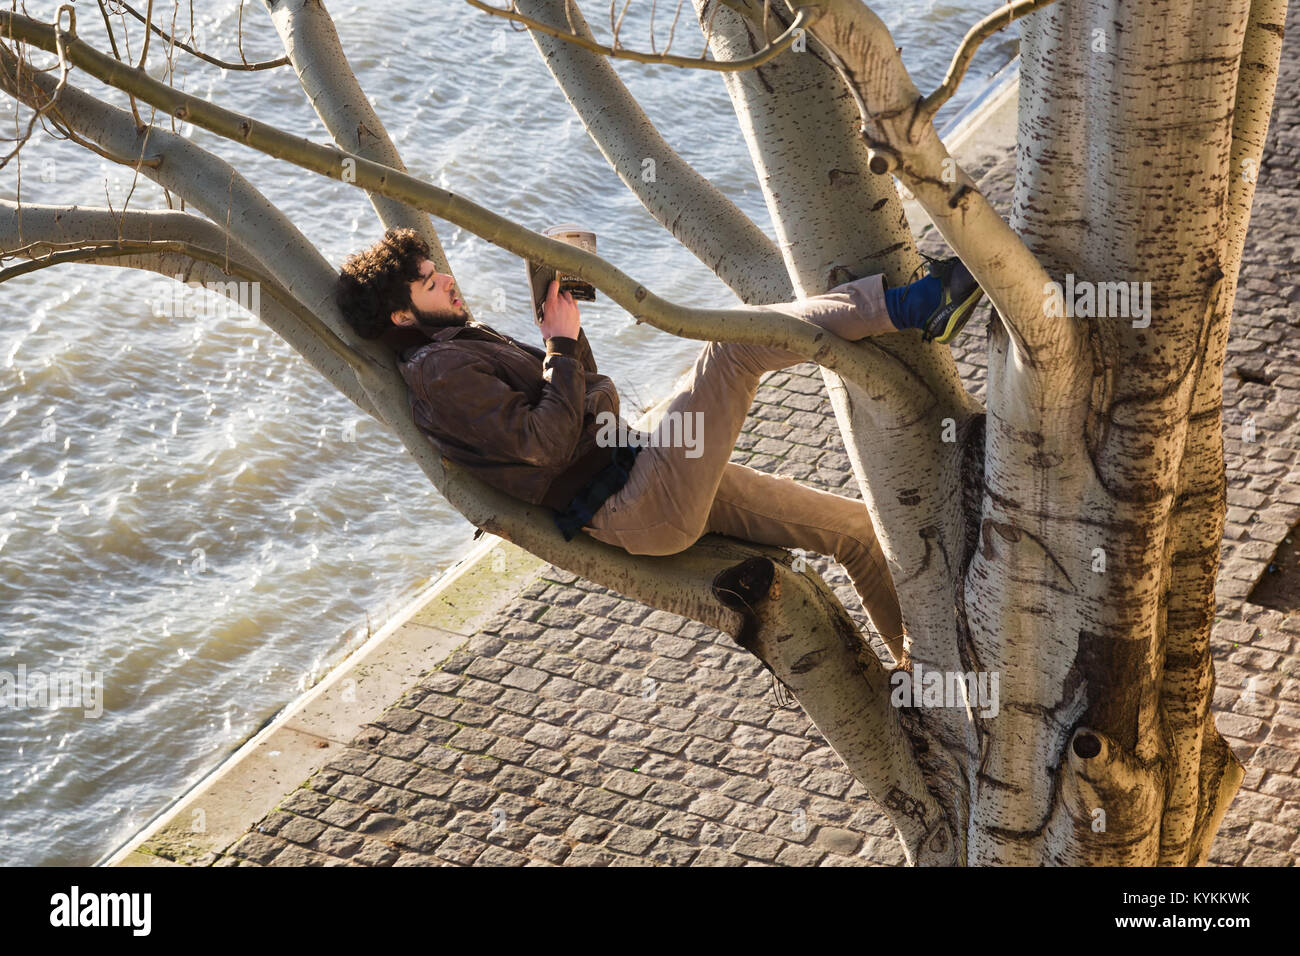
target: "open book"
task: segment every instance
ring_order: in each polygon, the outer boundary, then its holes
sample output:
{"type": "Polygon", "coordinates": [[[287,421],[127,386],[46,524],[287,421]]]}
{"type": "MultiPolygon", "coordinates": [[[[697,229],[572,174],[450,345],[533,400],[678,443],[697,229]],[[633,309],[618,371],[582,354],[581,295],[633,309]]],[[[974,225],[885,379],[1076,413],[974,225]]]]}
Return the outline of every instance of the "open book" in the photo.
{"type": "MultiPolygon", "coordinates": [[[[543,263],[525,261],[536,320],[540,321],[543,316],[543,308],[550,282],[558,278],[561,292],[570,292],[575,300],[595,301],[596,295],[595,288],[588,282],[570,274],[559,272],[554,268],[543,263]]],[[[543,230],[543,235],[578,247],[594,253],[596,251],[594,234],[572,224],[564,224],[543,230]]]]}

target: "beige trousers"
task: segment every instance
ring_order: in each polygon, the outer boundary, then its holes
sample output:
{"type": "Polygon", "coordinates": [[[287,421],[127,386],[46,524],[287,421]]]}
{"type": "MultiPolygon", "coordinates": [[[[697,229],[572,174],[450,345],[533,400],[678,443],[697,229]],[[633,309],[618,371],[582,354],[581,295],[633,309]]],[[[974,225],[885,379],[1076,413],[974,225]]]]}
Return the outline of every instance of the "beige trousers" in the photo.
{"type": "MultiPolygon", "coordinates": [[[[704,346],[685,381],[672,398],[660,422],[660,442],[642,449],[623,488],[604,502],[584,530],[592,537],[636,554],[669,555],[687,549],[705,533],[716,533],[764,544],[833,556],[845,568],[873,623],[888,643],[902,634],[901,612],[888,569],[866,506],[861,501],[809,488],[787,477],[776,476],[729,461],[764,373],[808,361],[795,352],[769,347],[710,342],[704,346]],[[703,440],[697,436],[692,448],[664,440],[666,425],[688,417],[703,426],[703,440]]],[[[748,307],[795,315],[847,340],[861,339],[870,327],[863,317],[886,318],[882,276],[874,275],[841,285],[826,294],[782,304],[748,307]]]]}

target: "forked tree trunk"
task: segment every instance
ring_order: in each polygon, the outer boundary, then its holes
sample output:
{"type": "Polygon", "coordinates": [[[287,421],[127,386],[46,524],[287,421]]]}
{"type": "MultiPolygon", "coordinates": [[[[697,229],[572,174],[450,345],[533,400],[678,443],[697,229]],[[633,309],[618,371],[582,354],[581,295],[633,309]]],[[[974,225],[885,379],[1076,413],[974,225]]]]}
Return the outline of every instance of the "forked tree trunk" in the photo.
{"type": "MultiPolygon", "coordinates": [[[[1065,291],[1094,292],[1092,310],[1067,318],[1082,332],[1069,348],[1048,353],[1020,345],[996,319],[990,332],[987,413],[977,417],[937,388],[935,367],[909,355],[902,360],[930,388],[909,415],[888,411],[826,374],[850,456],[894,568],[917,663],[933,676],[999,691],[996,706],[929,707],[920,681],[911,729],[929,786],[953,822],[966,864],[1202,864],[1243,772],[1213,724],[1210,634],[1226,498],[1221,419],[1222,369],[1244,224],[1272,98],[1285,4],[1250,2],[1063,2],[1023,19],[1018,170],[1012,226],[1065,291]],[[1122,315],[1118,283],[1137,296],[1122,315]]],[[[829,150],[815,131],[845,126],[809,79],[826,69],[820,57],[783,60],[727,80],[795,280],[811,292],[828,286],[824,263],[843,262],[857,275],[896,216],[889,176],[835,195],[834,185],[855,172],[852,149],[829,150]],[[879,205],[884,221],[872,223],[862,204],[879,205]],[[819,216],[829,202],[843,210],[842,218],[819,216]]],[[[812,29],[839,58],[851,82],[890,70],[882,37],[835,10],[812,29]]],[[[753,50],[761,3],[749,20],[697,0],[697,13],[722,28],[712,47],[721,59],[753,50]]],[[[936,220],[960,254],[997,237],[936,220]]],[[[899,148],[906,169],[912,143],[868,122],[867,137],[899,148]]],[[[865,81],[859,88],[868,114],[884,113],[891,102],[865,81]]],[[[923,170],[902,181],[926,184],[923,170]]]]}

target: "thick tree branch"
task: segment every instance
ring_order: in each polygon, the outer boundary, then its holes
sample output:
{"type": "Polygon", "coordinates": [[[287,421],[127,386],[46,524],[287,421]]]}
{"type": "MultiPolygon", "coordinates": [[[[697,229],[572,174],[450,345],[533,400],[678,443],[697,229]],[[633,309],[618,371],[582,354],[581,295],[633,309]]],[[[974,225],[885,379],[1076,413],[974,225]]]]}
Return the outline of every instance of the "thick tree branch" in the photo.
{"type": "Polygon", "coordinates": [[[1225,216],[1225,248],[1220,260],[1224,271],[1231,276],[1231,288],[1235,288],[1236,271],[1239,267],[1256,184],[1261,166],[1280,62],[1287,5],[1286,0],[1251,0],[1237,77],[1237,87],[1234,105],[1227,205],[1225,216]]]}
{"type": "Polygon", "coordinates": [[[1227,204],[1220,260],[1223,268],[1221,314],[1213,315],[1208,353],[1213,359],[1200,373],[1190,412],[1191,419],[1179,479],[1179,504],[1171,518],[1169,534],[1174,561],[1171,575],[1162,700],[1172,696],[1173,706],[1167,708],[1173,734],[1179,742],[1166,822],[1161,833],[1161,863],[1204,865],[1225,812],[1244,777],[1244,769],[1217,729],[1211,706],[1215,682],[1209,647],[1214,618],[1214,584],[1219,568],[1219,543],[1222,539],[1226,493],[1221,416],[1223,369],[1231,301],[1236,288],[1256,182],[1262,162],[1280,61],[1286,12],[1285,0],[1252,0],[1243,42],[1234,101],[1227,204]]]}
{"type": "Polygon", "coordinates": [[[1200,770],[1220,733],[1214,725],[1212,703],[1215,680],[1211,643],[1216,607],[1214,584],[1219,570],[1219,552],[1223,536],[1227,485],[1224,464],[1221,406],[1222,363],[1217,361],[1200,373],[1204,381],[1217,383],[1205,389],[1214,405],[1209,412],[1192,416],[1180,469],[1178,500],[1170,517],[1165,552],[1170,571],[1165,597],[1165,634],[1159,651],[1162,662],[1159,686],[1163,733],[1168,742],[1166,798],[1160,829],[1159,865],[1186,866],[1205,856],[1215,831],[1200,835],[1196,830],[1208,795],[1201,790],[1200,770]]]}
{"type": "Polygon", "coordinates": [[[1199,865],[1207,856],[1219,823],[1243,770],[1215,727],[1209,703],[1215,682],[1209,647],[1215,614],[1214,585],[1225,518],[1226,485],[1221,414],[1223,371],[1232,296],[1235,290],[1254,191],[1261,164],[1280,59],[1286,4],[1277,0],[1252,0],[1245,30],[1235,96],[1223,243],[1221,291],[1217,307],[1209,314],[1208,347],[1198,350],[1196,384],[1189,411],[1189,425],[1177,481],[1177,502],[1170,517],[1167,550],[1171,557],[1160,695],[1169,735],[1176,743],[1171,752],[1170,791],[1161,830],[1160,861],[1162,865],[1199,865]],[[1207,779],[1204,770],[1207,764],[1217,769],[1207,779]]]}
{"type": "Polygon", "coordinates": [[[760,625],[752,641],[742,645],[756,655],[790,690],[840,758],[895,825],[910,865],[955,865],[960,844],[948,817],[926,784],[912,744],[902,727],[899,710],[891,702],[890,674],[837,611],[838,603],[821,580],[808,577],[779,564],[770,599],[760,602],[755,611],[760,625]]]}
{"type": "MultiPolygon", "coordinates": [[[[952,604],[935,596],[953,592],[952,567],[962,532],[953,503],[959,501],[961,443],[955,439],[979,407],[959,381],[950,348],[922,343],[918,333],[872,337],[866,344],[891,370],[866,383],[845,382],[831,372],[823,372],[862,494],[868,505],[906,612],[912,650],[928,662],[956,659],[952,604]],[[932,476],[932,481],[917,482],[918,472],[932,476]],[[887,446],[890,455],[874,453],[887,446]]],[[[893,183],[870,173],[865,146],[855,134],[859,116],[833,63],[813,40],[808,50],[751,73],[725,75],[790,273],[799,287],[818,292],[849,276],[881,271],[895,284],[906,282],[919,260],[893,183]]],[[[763,3],[754,0],[742,16],[730,2],[725,9],[696,0],[697,17],[715,22],[713,45],[717,58],[739,56],[761,40],[763,3]]],[[[784,13],[772,10],[777,30],[784,13]]]]}

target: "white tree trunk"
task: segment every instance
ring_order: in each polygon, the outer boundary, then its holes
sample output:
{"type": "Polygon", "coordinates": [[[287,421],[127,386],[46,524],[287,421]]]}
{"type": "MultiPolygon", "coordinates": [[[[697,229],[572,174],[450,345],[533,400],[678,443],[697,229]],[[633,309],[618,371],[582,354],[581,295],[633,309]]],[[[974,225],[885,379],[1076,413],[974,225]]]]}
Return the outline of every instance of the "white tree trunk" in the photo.
{"type": "MultiPolygon", "coordinates": [[[[1275,80],[1281,5],[1257,5],[1248,50],[1251,80],[1238,88],[1249,3],[1148,3],[1135,10],[1107,0],[1056,4],[1024,20],[1019,169],[1013,225],[1027,249],[990,222],[983,197],[932,175],[945,157],[931,130],[907,125],[915,95],[881,23],[855,3],[828,0],[813,32],[833,53],[862,106],[866,146],[908,183],[991,295],[1005,323],[991,329],[987,418],[972,422],[969,404],[912,407],[912,420],[890,437],[891,463],[880,466],[881,419],[899,415],[883,396],[865,410],[849,391],[831,390],[845,439],[895,571],[917,659],[943,671],[998,674],[1001,700],[996,715],[923,709],[917,714],[926,757],[929,786],[966,827],[965,859],[972,864],[1112,863],[1181,864],[1202,862],[1241,774],[1208,713],[1214,681],[1208,648],[1224,501],[1220,408],[1224,348],[1249,193],[1233,174],[1259,155],[1275,80]],[[1053,316],[1015,274],[996,275],[997,262],[1033,253],[1056,279],[1090,283],[1151,283],[1150,317],[1053,316]],[[932,522],[896,518],[886,506],[890,468],[921,493],[907,495],[932,522]],[[948,560],[927,581],[907,574],[922,529],[948,560]],[[974,443],[966,456],[933,445],[936,416],[949,414],[974,443]],[[953,623],[948,596],[956,591],[959,614],[953,623]]],[[[855,170],[847,141],[837,153],[825,129],[842,129],[805,75],[781,76],[799,61],[790,58],[728,80],[792,273],[801,268],[799,224],[817,220],[816,236],[834,243],[836,218],[818,214],[836,170],[855,170]],[[782,81],[799,86],[801,112],[782,106],[782,81]]],[[[751,53],[760,3],[750,20],[696,0],[701,22],[713,15],[719,59],[751,53]]],[[[843,200],[844,220],[867,234],[837,250],[840,257],[874,248],[879,233],[854,200],[873,195],[861,187],[843,200]]]]}

